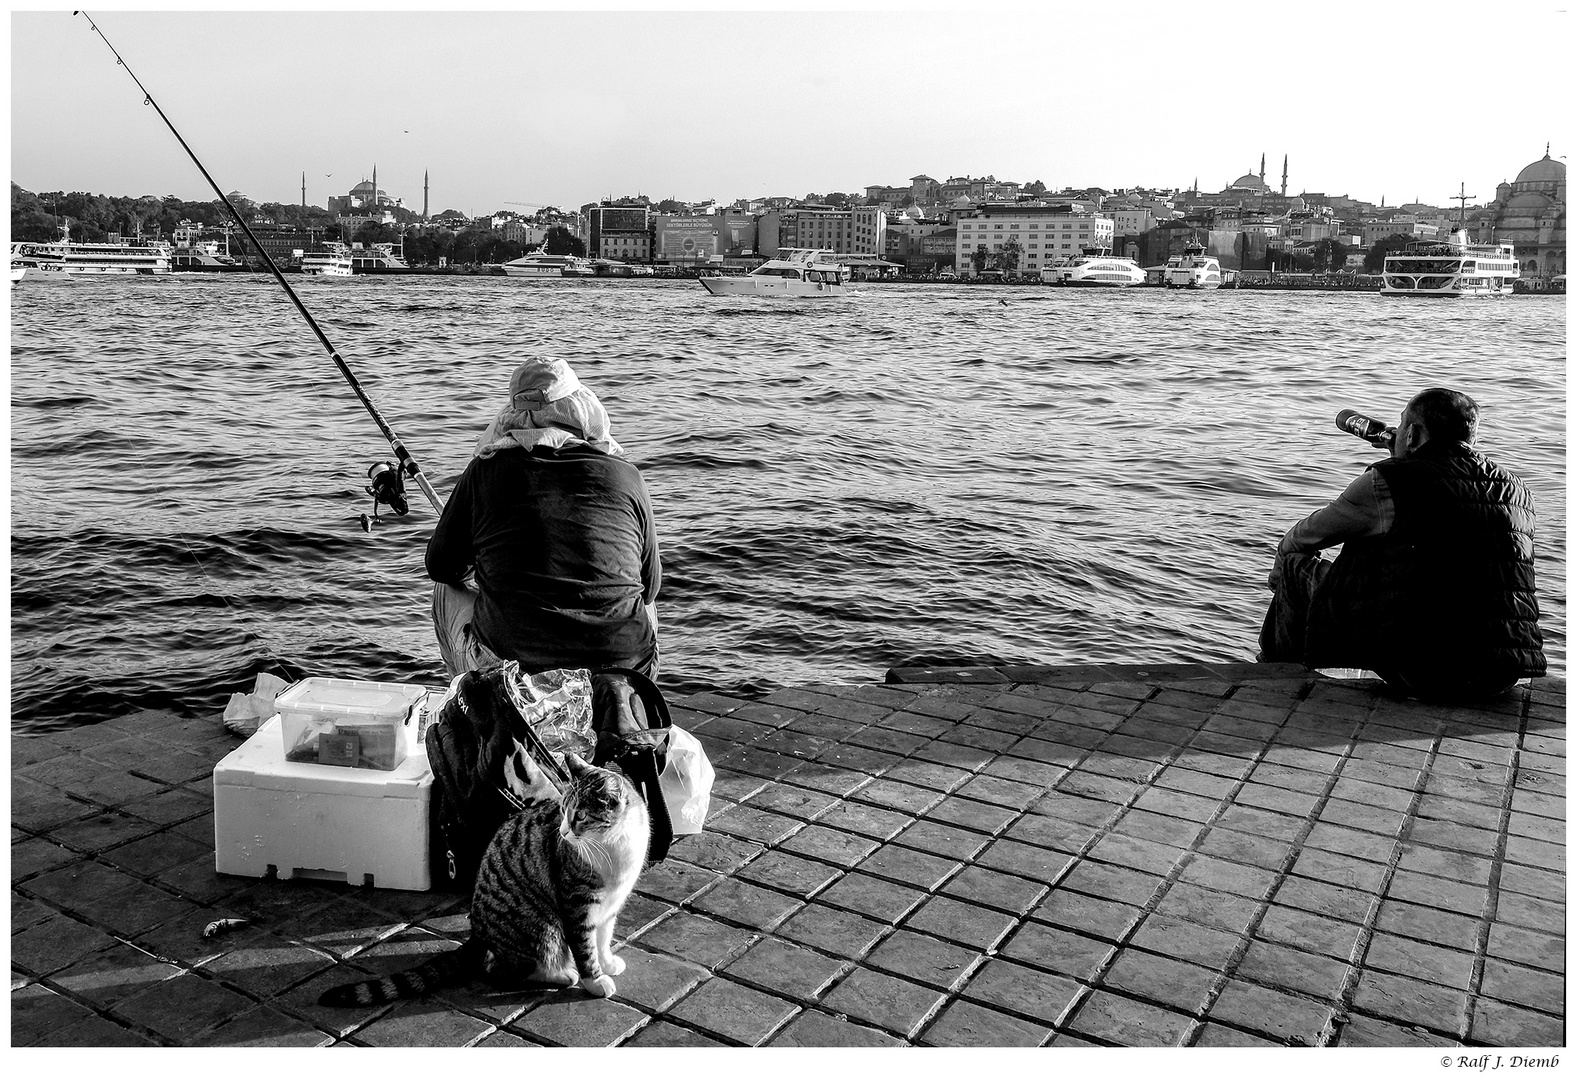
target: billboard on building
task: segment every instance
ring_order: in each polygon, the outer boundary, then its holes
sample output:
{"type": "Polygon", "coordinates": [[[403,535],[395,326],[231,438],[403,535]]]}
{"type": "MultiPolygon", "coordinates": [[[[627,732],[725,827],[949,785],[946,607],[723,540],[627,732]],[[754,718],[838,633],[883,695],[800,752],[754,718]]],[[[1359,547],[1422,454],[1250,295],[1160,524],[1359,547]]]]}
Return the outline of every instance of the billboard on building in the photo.
{"type": "Polygon", "coordinates": [[[714,217],[709,216],[701,217],[664,217],[659,220],[657,258],[668,260],[684,260],[711,259],[718,255],[718,236],[714,217]]]}
{"type": "Polygon", "coordinates": [[[644,232],[647,225],[646,210],[642,207],[631,208],[615,207],[605,207],[600,209],[600,231],[605,232],[644,232]]]}

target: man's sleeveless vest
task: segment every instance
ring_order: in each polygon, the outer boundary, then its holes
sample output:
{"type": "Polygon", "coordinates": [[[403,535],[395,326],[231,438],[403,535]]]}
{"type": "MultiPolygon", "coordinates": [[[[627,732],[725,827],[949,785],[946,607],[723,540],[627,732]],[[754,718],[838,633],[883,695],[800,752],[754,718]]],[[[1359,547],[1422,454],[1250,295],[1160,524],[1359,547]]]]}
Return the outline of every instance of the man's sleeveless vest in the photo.
{"type": "Polygon", "coordinates": [[[1543,675],[1547,669],[1539,629],[1533,558],[1534,509],[1530,492],[1519,479],[1462,444],[1427,444],[1408,458],[1384,460],[1371,466],[1388,485],[1396,508],[1393,528],[1383,537],[1348,541],[1311,601],[1304,661],[1311,667],[1356,667],[1447,691],[1543,675]]]}

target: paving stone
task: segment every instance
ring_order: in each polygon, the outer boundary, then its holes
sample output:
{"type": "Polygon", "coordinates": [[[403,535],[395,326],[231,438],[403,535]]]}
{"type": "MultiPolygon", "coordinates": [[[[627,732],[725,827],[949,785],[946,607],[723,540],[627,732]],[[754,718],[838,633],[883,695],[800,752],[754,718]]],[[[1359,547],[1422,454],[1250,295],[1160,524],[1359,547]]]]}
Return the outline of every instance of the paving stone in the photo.
{"type": "Polygon", "coordinates": [[[1432,875],[1446,878],[1454,882],[1464,882],[1487,887],[1490,879],[1491,861],[1454,851],[1445,851],[1412,843],[1403,844],[1401,856],[1397,864],[1399,870],[1432,875]]]}
{"type": "Polygon", "coordinates": [[[836,867],[781,851],[768,851],[736,871],[736,877],[801,897],[811,895],[839,876],[840,872],[836,867]]]}
{"type": "Polygon", "coordinates": [[[64,1033],[80,1023],[89,1023],[100,1019],[82,1005],[40,984],[35,983],[12,991],[11,997],[11,1043],[12,1047],[67,1045],[62,1039],[64,1033]]]}
{"type": "Polygon", "coordinates": [[[973,775],[968,769],[912,758],[891,767],[884,775],[886,779],[931,789],[943,793],[951,792],[973,775]]]}
{"type": "Polygon", "coordinates": [[[1267,985],[1273,988],[1289,990],[1317,998],[1334,1001],[1338,1000],[1350,969],[1346,963],[1256,939],[1250,945],[1235,972],[1238,977],[1267,985]]]}
{"type": "Polygon", "coordinates": [[[963,1047],[1035,1047],[1043,1044],[1051,1034],[1051,1027],[1006,1014],[966,1000],[956,1000],[947,1006],[924,1034],[921,1040],[925,1045],[963,1047]]]}
{"type": "Polygon", "coordinates": [[[1144,786],[1137,780],[1121,779],[1081,770],[1068,772],[1057,784],[1057,789],[1060,793],[1077,795],[1120,805],[1128,803],[1144,786]]]}
{"type": "Polygon", "coordinates": [[[1487,952],[1493,957],[1544,970],[1564,972],[1565,938],[1495,922],[1491,927],[1487,952]]]}
{"type": "Polygon", "coordinates": [[[1379,893],[1383,887],[1388,873],[1388,864],[1352,856],[1339,854],[1314,848],[1306,848],[1297,855],[1291,870],[1291,874],[1324,883],[1368,893],[1379,893]]]}
{"type": "MultiPolygon", "coordinates": [[[[728,1045],[719,1041],[684,1027],[658,1020],[654,1020],[621,1045],[632,1047],[712,1047],[728,1045]]],[[[479,1045],[486,1046],[491,1044],[485,1041],[479,1045]]]]}
{"type": "Polygon", "coordinates": [[[989,843],[989,838],[982,834],[928,820],[919,820],[897,836],[894,841],[901,845],[955,860],[966,860],[972,858],[989,843]]]}
{"type": "Polygon", "coordinates": [[[1013,916],[962,902],[943,896],[936,896],[927,901],[903,922],[906,927],[923,931],[982,951],[993,946],[1017,922],[1013,916]]]}
{"type": "Polygon", "coordinates": [[[10,954],[13,967],[36,976],[46,975],[67,967],[85,957],[115,945],[115,939],[66,915],[52,914],[28,929],[11,936],[10,954]]]}
{"type": "Polygon", "coordinates": [[[1088,980],[1112,953],[1112,946],[1107,942],[1032,921],[1022,924],[999,950],[1001,956],[1081,980],[1088,980]]]}
{"type": "Polygon", "coordinates": [[[1438,1032],[1456,1032],[1463,1018],[1468,996],[1463,992],[1403,977],[1366,969],[1360,974],[1353,1000],[1353,1008],[1380,1018],[1426,1027],[1438,1032]]]}
{"type": "Polygon", "coordinates": [[[1251,781],[1243,786],[1233,797],[1236,804],[1270,811],[1294,817],[1305,818],[1313,814],[1319,802],[1318,794],[1294,791],[1251,781]]]}
{"type": "Polygon", "coordinates": [[[1184,869],[1181,875],[1181,881],[1252,899],[1263,899],[1277,883],[1277,874],[1263,869],[1234,863],[1208,856],[1195,856],[1184,869]]]}
{"type": "Polygon", "coordinates": [[[1499,883],[1500,890],[1514,892],[1549,900],[1562,900],[1565,894],[1565,871],[1554,872],[1506,862],[1502,868],[1499,883]]]}
{"type": "Polygon", "coordinates": [[[1496,920],[1522,927],[1564,934],[1565,920],[1564,905],[1517,894],[1504,892],[1498,895],[1496,915],[1496,920]]]}
{"type": "Polygon", "coordinates": [[[548,1045],[570,1047],[603,1047],[615,1045],[631,1035],[646,1022],[646,1015],[613,999],[589,998],[577,989],[544,996],[544,1000],[509,1025],[511,1029],[548,1045]]]}
{"type": "Polygon", "coordinates": [[[999,833],[1020,815],[1017,810],[956,796],[950,796],[925,813],[928,819],[992,835],[999,833]]]}
{"type": "MultiPolygon", "coordinates": [[[[1365,966],[1463,990],[1470,989],[1474,960],[1473,953],[1444,948],[1411,939],[1376,931],[1364,959],[1365,966]]],[[[1470,945],[1474,944],[1473,938],[1455,940],[1470,945]]]]}
{"type": "Polygon", "coordinates": [[[615,940],[625,940],[673,910],[673,906],[666,902],[647,898],[636,893],[631,893],[618,914],[615,926],[615,940]]]}
{"type": "Polygon", "coordinates": [[[897,845],[886,845],[859,864],[860,871],[890,879],[929,891],[935,889],[961,867],[961,863],[897,845]]]}
{"type": "Polygon", "coordinates": [[[1051,891],[1033,913],[1032,917],[1056,927],[1070,929],[1111,942],[1120,941],[1143,913],[1143,908],[1059,888],[1051,891]]]}
{"type": "Polygon", "coordinates": [[[1409,819],[1406,811],[1374,806],[1333,798],[1328,800],[1317,816],[1320,821],[1358,830],[1368,831],[1384,837],[1394,838],[1399,834],[1403,826],[1409,819]]]}
{"type": "Polygon", "coordinates": [[[1038,882],[978,866],[969,866],[946,882],[942,890],[946,894],[967,901],[1021,916],[1032,909],[1046,892],[1046,886],[1038,882]]]}
{"type": "Polygon", "coordinates": [[[331,988],[366,978],[366,972],[347,964],[337,964],[273,997],[267,1004],[271,1007],[307,1021],[320,1029],[344,1036],[365,1024],[371,1019],[388,1011],[389,1005],[330,1007],[317,1005],[317,1000],[322,993],[331,988]]]}
{"type": "Polygon", "coordinates": [[[743,950],[756,936],[752,931],[731,927],[708,918],[682,911],[678,911],[644,931],[632,940],[642,948],[660,951],[706,968],[715,967],[743,950]]]}
{"type": "Polygon", "coordinates": [[[1173,790],[1218,802],[1227,796],[1236,786],[1236,778],[1187,768],[1174,764],[1161,772],[1154,781],[1156,789],[1173,790]]]}
{"type": "Polygon", "coordinates": [[[823,998],[823,1007],[858,1021],[863,1021],[907,1038],[911,1037],[945,999],[938,991],[910,981],[858,967],[823,998]]]}
{"type": "MultiPolygon", "coordinates": [[[[228,986],[259,997],[271,996],[329,966],[333,959],[324,953],[267,933],[259,933],[238,946],[233,944],[218,956],[203,963],[202,970],[228,986]]],[[[393,969],[411,966],[425,958],[420,956],[406,956],[393,969]]]]}
{"type": "Polygon", "coordinates": [[[731,978],[784,998],[804,1002],[815,1000],[836,977],[846,970],[847,963],[771,937],[759,941],[724,969],[731,978]]]}
{"type": "Polygon", "coordinates": [[[1079,984],[1069,979],[1002,959],[991,959],[976,971],[962,992],[963,997],[991,1007],[1050,1024],[1054,1024],[1081,990],[1079,984]]]}
{"type": "Polygon", "coordinates": [[[953,741],[938,739],[917,749],[910,760],[938,764],[962,770],[972,775],[996,756],[994,751],[961,744],[953,741]]]}
{"type": "Polygon", "coordinates": [[[1210,819],[1221,805],[1218,800],[1201,796],[1155,787],[1145,792],[1134,804],[1135,809],[1166,815],[1188,821],[1204,822],[1210,819]]]}
{"type": "Polygon", "coordinates": [[[141,993],[116,1003],[112,1009],[116,1015],[150,1030],[178,1044],[188,1044],[204,1030],[250,1009],[253,1002],[211,980],[192,974],[184,974],[159,981],[141,993]]]}
{"type": "Polygon", "coordinates": [[[1180,1046],[1192,1023],[1189,1016],[1097,989],[1084,1001],[1071,1021],[1071,1029],[1105,1043],[1120,1046],[1180,1046]]]}
{"type": "Polygon", "coordinates": [[[1409,837],[1411,842],[1438,849],[1453,850],[1484,858],[1493,858],[1500,838],[1498,832],[1487,829],[1474,828],[1449,821],[1441,821],[1419,818],[1414,824],[1409,837]]]}
{"type": "Polygon", "coordinates": [[[1267,910],[1256,931],[1258,938],[1309,950],[1341,960],[1350,960],[1361,927],[1292,908],[1272,904],[1267,910]]]}
{"type": "Polygon", "coordinates": [[[1480,992],[1484,996],[1554,1014],[1563,1014],[1565,981],[1561,975],[1512,964],[1490,956],[1485,960],[1480,992]]]}
{"type": "Polygon", "coordinates": [[[832,908],[824,904],[813,902],[802,909],[777,929],[777,933],[781,936],[841,957],[855,959],[863,955],[887,930],[886,925],[851,913],[832,908]]]}
{"type": "Polygon", "coordinates": [[[1470,1036],[1473,1041],[1481,1045],[1523,1047],[1560,1047],[1565,1045],[1565,1026],[1562,1018],[1547,1015],[1514,1005],[1482,997],[1475,1000],[1470,1036]]]}
{"type": "Polygon", "coordinates": [[[831,808],[818,818],[817,825],[852,832],[881,841],[889,840],[910,825],[915,820],[908,815],[860,802],[845,800],[831,808]]]}
{"type": "MultiPolygon", "coordinates": [[[[141,1047],[161,1045],[130,1028],[95,1014],[90,1014],[81,1017],[56,1030],[48,1031],[37,1045],[59,1047],[77,1047],[99,1049],[109,1047],[141,1047]]],[[[320,1037],[327,1041],[327,1036],[320,1037]]]]}
{"type": "Polygon", "coordinates": [[[817,896],[818,901],[854,911],[886,923],[894,923],[916,907],[927,895],[925,891],[897,884],[887,880],[858,872],[851,872],[841,878],[829,888],[817,896]]]}
{"type": "Polygon", "coordinates": [[[1111,833],[1098,841],[1090,850],[1088,857],[1096,860],[1165,877],[1187,852],[1182,848],[1117,833],[1111,833]]]}
{"type": "Polygon", "coordinates": [[[843,868],[852,868],[881,845],[871,838],[813,824],[792,835],[781,845],[781,849],[827,862],[843,868]]]}
{"type": "Polygon", "coordinates": [[[825,792],[812,790],[785,783],[770,783],[747,797],[746,805],[802,820],[812,820],[838,802],[837,797],[825,792]]]}
{"type": "Polygon", "coordinates": [[[1230,829],[1255,836],[1267,837],[1290,843],[1296,843],[1302,835],[1306,822],[1303,816],[1295,817],[1265,809],[1240,803],[1232,803],[1227,806],[1213,824],[1217,827],[1230,829]]]}
{"type": "Polygon", "coordinates": [[[56,972],[49,978],[52,985],[103,1010],[145,990],[154,984],[181,974],[180,968],[159,961],[139,950],[116,942],[110,948],[94,952],[56,972]]]}
{"type": "Polygon", "coordinates": [[[670,1014],[676,1019],[735,1044],[754,1046],[765,1042],[799,1008],[792,1002],[725,978],[713,978],[670,1010],[670,1014]]]}
{"type": "Polygon", "coordinates": [[[1068,853],[1080,853],[1101,831],[1101,827],[1075,821],[1068,821],[1031,812],[1013,823],[1003,834],[1005,838],[1068,853]]]}
{"type": "Polygon", "coordinates": [[[1229,829],[1211,829],[1200,842],[1198,849],[1199,853],[1250,865],[1278,873],[1290,859],[1294,850],[1293,845],[1272,838],[1252,836],[1229,829]]]}
{"type": "Polygon", "coordinates": [[[80,859],[80,855],[60,845],[44,839],[30,838],[11,845],[11,879],[14,884],[36,875],[80,859]]]}
{"type": "Polygon", "coordinates": [[[945,991],[955,987],[981,956],[975,949],[965,948],[905,929],[900,929],[882,941],[863,961],[864,965],[945,991]]]}
{"type": "MultiPolygon", "coordinates": [[[[1425,794],[1419,801],[1418,812],[1420,821],[1437,819],[1441,821],[1491,832],[1497,831],[1501,814],[1500,806],[1489,806],[1436,795],[1425,794]]],[[[1453,843],[1435,846],[1454,847],[1453,843]]]]}
{"type": "MultiPolygon", "coordinates": [[[[489,1032],[491,1025],[477,1018],[426,1002],[409,1001],[402,1003],[357,1032],[354,1037],[358,1043],[375,1047],[419,1046],[434,1047],[458,1047],[470,1044],[489,1032]]],[[[563,1045],[608,1045],[597,1041],[584,1042],[574,1041],[563,1045]]]]}
{"type": "Polygon", "coordinates": [[[349,956],[398,929],[399,922],[348,899],[340,899],[300,917],[291,928],[293,938],[342,958],[349,956]]]}
{"type": "Polygon", "coordinates": [[[636,886],[641,893],[673,903],[680,903],[692,897],[719,879],[719,873],[710,870],[671,859],[643,870],[636,886]]]}
{"type": "Polygon", "coordinates": [[[1202,1008],[1218,975],[1214,970],[1133,949],[1123,949],[1103,979],[1103,986],[1184,1012],[1193,1013],[1202,1008]]]}
{"type": "Polygon", "coordinates": [[[1224,930],[1237,934],[1245,931],[1262,906],[1261,901],[1218,892],[1184,882],[1176,882],[1170,886],[1155,908],[1157,914],[1183,919],[1224,930]]]}
{"type": "Polygon", "coordinates": [[[1243,940],[1236,935],[1191,922],[1156,914],[1150,914],[1131,937],[1131,944],[1163,956],[1187,961],[1217,969],[1224,969],[1243,940]]]}
{"type": "Polygon", "coordinates": [[[1343,1047],[1370,1047],[1375,1048],[1398,1047],[1449,1046],[1458,1045],[1455,1041],[1431,1034],[1420,1028],[1404,1026],[1356,1014],[1350,1017],[1339,1033],[1336,1045],[1343,1047]]]}
{"type": "Polygon", "coordinates": [[[1394,838],[1378,835],[1368,831],[1352,829],[1329,823],[1323,822],[1315,825],[1305,842],[1308,846],[1327,852],[1382,864],[1388,864],[1397,846],[1394,838]]]}
{"type": "Polygon", "coordinates": [[[795,818],[752,808],[746,804],[730,808],[707,823],[708,828],[743,839],[769,845],[777,843],[801,827],[803,823],[795,818]]]}
{"type": "Polygon", "coordinates": [[[1079,861],[1057,884],[1057,888],[1065,888],[1095,896],[1114,899],[1127,903],[1143,906],[1150,900],[1165,880],[1159,876],[1088,861],[1079,861]]]}
{"type": "Polygon", "coordinates": [[[697,911],[757,930],[766,931],[771,930],[802,905],[802,901],[776,891],[735,879],[726,879],[716,887],[693,900],[690,906],[697,911]]]}
{"type": "Polygon", "coordinates": [[[1236,980],[1229,980],[1210,1009],[1210,1018],[1220,1020],[1296,1045],[1312,1046],[1317,1044],[1334,1011],[1329,1006],[1236,980]]]}
{"type": "Polygon", "coordinates": [[[1046,885],[1057,881],[1066,867],[1074,862],[1074,857],[1064,853],[1007,839],[999,839],[976,857],[977,865],[1008,873],[1046,885]]]}
{"type": "Polygon", "coordinates": [[[730,873],[765,849],[761,844],[712,832],[704,832],[698,835],[683,836],[682,850],[676,850],[675,855],[685,862],[721,873],[730,873]]]}
{"type": "Polygon", "coordinates": [[[852,797],[862,802],[870,803],[908,818],[922,814],[942,799],[944,794],[933,789],[883,778],[859,789],[852,797]]]}
{"type": "Polygon", "coordinates": [[[1419,905],[1440,908],[1476,918],[1482,914],[1488,899],[1488,891],[1484,887],[1402,869],[1396,869],[1387,887],[1386,896],[1419,905]]]}
{"type": "Polygon", "coordinates": [[[1346,777],[1337,780],[1329,792],[1333,798],[1396,811],[1407,811],[1412,804],[1412,792],[1346,777]]]}
{"type": "Polygon", "coordinates": [[[1282,1043],[1238,1030],[1217,1022],[1203,1025],[1197,1038],[1192,1045],[1200,1047],[1281,1047],[1282,1043]]]}
{"type": "Polygon", "coordinates": [[[819,1012],[808,1011],[798,1016],[781,1032],[771,1040],[770,1046],[809,1047],[885,1047],[906,1045],[904,1041],[886,1033],[819,1012]]]}
{"type": "Polygon", "coordinates": [[[1377,929],[1389,934],[1396,934],[1428,942],[1470,942],[1477,938],[1479,919],[1438,909],[1387,899],[1381,903],[1376,924],[1377,929]]]}

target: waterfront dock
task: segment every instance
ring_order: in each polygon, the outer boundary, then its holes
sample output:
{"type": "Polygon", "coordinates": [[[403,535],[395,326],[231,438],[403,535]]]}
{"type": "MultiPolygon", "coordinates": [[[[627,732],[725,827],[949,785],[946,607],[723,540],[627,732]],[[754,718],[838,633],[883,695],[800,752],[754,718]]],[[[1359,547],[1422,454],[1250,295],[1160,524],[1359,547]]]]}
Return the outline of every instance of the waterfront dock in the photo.
{"type": "Polygon", "coordinates": [[[707,832],[677,841],[667,861],[646,870],[619,923],[617,952],[628,962],[613,999],[463,987],[423,1000],[359,1009],[321,1009],[315,1000],[326,987],[406,967],[465,938],[465,903],[452,895],[222,876],[214,872],[211,769],[238,741],[214,719],[146,712],[43,737],[12,737],[12,1045],[21,1046],[197,1045],[534,1046],[1559,1046],[1565,1043],[1565,679],[1540,679],[1486,708],[1442,708],[1399,699],[1374,681],[1329,679],[1290,665],[1161,665],[897,669],[882,684],[805,686],[753,700],[709,691],[673,701],[675,722],[700,737],[718,772],[707,832]],[[220,918],[247,918],[247,927],[208,939],[203,927],[220,918]]]}

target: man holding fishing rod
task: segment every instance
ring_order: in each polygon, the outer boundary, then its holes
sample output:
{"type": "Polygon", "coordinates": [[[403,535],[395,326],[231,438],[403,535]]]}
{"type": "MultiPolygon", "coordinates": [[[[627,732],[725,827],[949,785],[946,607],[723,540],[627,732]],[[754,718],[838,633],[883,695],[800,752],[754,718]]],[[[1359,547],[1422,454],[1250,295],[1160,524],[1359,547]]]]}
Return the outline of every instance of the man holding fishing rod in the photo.
{"type": "Polygon", "coordinates": [[[1534,507],[1523,481],[1473,450],[1479,407],[1457,390],[1426,389],[1408,402],[1395,429],[1344,410],[1337,425],[1390,451],[1390,458],[1372,464],[1333,501],[1297,524],[1282,537],[1268,583],[1275,594],[1260,634],[1261,662],[1299,662],[1310,668],[1363,668],[1410,695],[1432,701],[1471,702],[1498,696],[1522,678],[1545,674],[1533,564],[1534,507]],[[1320,558],[1321,550],[1340,544],[1343,549],[1333,562],[1320,558]]]}
{"type": "Polygon", "coordinates": [[[479,438],[473,456],[448,499],[428,545],[425,568],[434,582],[433,615],[438,642],[450,677],[513,658],[529,673],[558,668],[630,667],[655,680],[658,660],[654,603],[660,587],[661,568],[649,496],[642,477],[609,432],[608,416],[600,402],[563,360],[541,357],[520,363],[510,381],[508,399],[479,438]]]}

